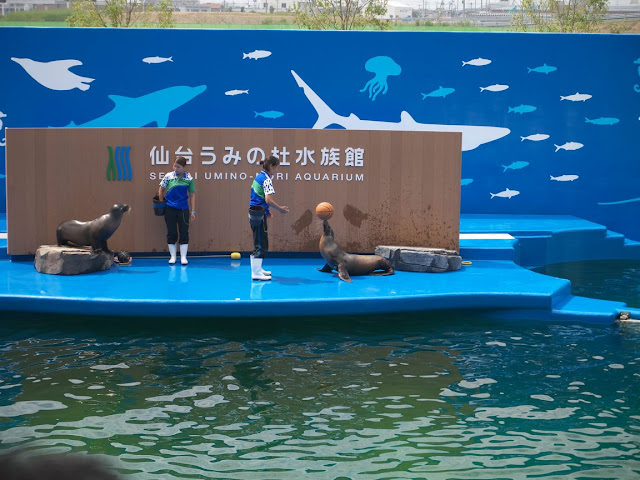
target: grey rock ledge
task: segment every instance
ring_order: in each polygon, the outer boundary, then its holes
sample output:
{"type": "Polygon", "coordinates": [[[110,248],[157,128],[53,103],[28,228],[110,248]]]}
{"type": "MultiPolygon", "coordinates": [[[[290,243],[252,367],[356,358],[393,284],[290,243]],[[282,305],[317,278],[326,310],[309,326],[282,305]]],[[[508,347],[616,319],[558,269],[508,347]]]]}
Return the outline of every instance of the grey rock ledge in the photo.
{"type": "Polygon", "coordinates": [[[36,252],[34,260],[34,267],[40,273],[60,275],[71,275],[91,273],[110,269],[113,264],[113,254],[109,254],[104,252],[94,253],[87,249],[62,246],[45,245],[39,247],[36,252]]]}
{"type": "Polygon", "coordinates": [[[449,250],[435,248],[421,247],[387,246],[376,246],[375,253],[390,261],[394,269],[402,271],[419,272],[436,273],[460,270],[462,265],[462,259],[458,252],[449,250]]]}

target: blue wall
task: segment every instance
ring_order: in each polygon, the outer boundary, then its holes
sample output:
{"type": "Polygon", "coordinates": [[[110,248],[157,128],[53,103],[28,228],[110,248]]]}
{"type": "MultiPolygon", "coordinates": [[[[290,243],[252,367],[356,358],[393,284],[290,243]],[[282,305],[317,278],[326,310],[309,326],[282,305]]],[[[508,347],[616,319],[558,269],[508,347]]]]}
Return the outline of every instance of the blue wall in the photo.
{"type": "MultiPolygon", "coordinates": [[[[349,32],[91,29],[56,29],[0,27],[1,46],[0,109],[4,126],[15,127],[113,126],[338,128],[463,129],[462,213],[571,214],[599,223],[638,241],[640,237],[640,35],[590,35],[417,32],[349,32]]],[[[0,210],[5,211],[5,181],[4,165],[0,171],[0,210]]]]}

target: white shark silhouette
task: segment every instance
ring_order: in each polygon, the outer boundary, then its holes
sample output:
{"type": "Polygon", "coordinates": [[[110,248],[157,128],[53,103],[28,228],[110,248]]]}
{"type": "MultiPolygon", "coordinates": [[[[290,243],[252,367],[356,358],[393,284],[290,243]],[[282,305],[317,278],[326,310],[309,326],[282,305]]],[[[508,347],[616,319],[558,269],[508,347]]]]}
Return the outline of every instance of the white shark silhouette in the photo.
{"type": "Polygon", "coordinates": [[[93,78],[81,77],[69,71],[71,67],[82,65],[81,61],[72,59],[66,60],[59,60],[48,62],[40,62],[27,58],[20,58],[12,57],[11,60],[21,65],[30,76],[39,83],[47,88],[54,90],[71,90],[75,88],[85,91],[91,87],[87,84],[94,80],[93,78]]]}
{"type": "Polygon", "coordinates": [[[335,124],[349,130],[391,130],[414,131],[451,132],[462,132],[462,151],[472,150],[483,144],[502,138],[510,133],[509,128],[485,126],[461,125],[426,124],[416,122],[408,112],[402,110],[400,123],[369,120],[362,120],[352,113],[347,117],[336,114],[292,69],[291,72],[297,83],[303,90],[306,96],[318,114],[318,118],[312,129],[323,129],[330,125],[335,124]]]}

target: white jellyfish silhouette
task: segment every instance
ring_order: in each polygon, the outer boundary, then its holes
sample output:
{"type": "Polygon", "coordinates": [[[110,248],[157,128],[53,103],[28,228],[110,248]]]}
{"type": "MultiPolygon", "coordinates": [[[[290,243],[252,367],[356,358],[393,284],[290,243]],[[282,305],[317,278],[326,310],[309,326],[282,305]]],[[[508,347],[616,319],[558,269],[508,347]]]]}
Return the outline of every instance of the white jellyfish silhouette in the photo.
{"type": "Polygon", "coordinates": [[[391,75],[397,76],[401,73],[402,69],[394,60],[386,56],[378,56],[370,59],[366,62],[365,67],[366,70],[375,74],[374,78],[368,81],[364,87],[360,92],[363,92],[369,89],[369,97],[373,102],[379,93],[385,94],[388,90],[387,77],[391,75]]]}

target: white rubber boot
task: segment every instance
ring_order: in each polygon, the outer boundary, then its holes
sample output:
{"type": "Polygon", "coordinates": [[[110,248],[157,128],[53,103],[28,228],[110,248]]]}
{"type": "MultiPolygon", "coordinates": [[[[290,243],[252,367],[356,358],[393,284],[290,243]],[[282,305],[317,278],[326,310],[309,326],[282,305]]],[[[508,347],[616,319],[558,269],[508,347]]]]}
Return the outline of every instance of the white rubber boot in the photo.
{"type": "Polygon", "coordinates": [[[256,258],[252,256],[250,259],[251,263],[252,280],[256,280],[265,281],[271,280],[271,277],[263,274],[261,270],[262,258],[256,258]]]}
{"type": "Polygon", "coordinates": [[[169,264],[175,264],[176,260],[176,244],[168,244],[168,247],[170,255],[169,264]]]}
{"type": "Polygon", "coordinates": [[[180,248],[181,262],[182,265],[187,265],[188,263],[187,256],[188,248],[188,244],[180,244],[180,248]]]}
{"type": "MultiPolygon", "coordinates": [[[[267,271],[261,268],[260,268],[262,275],[267,276],[271,276],[271,271],[267,271]]],[[[252,255],[249,257],[253,259],[255,257],[252,255]]]]}

